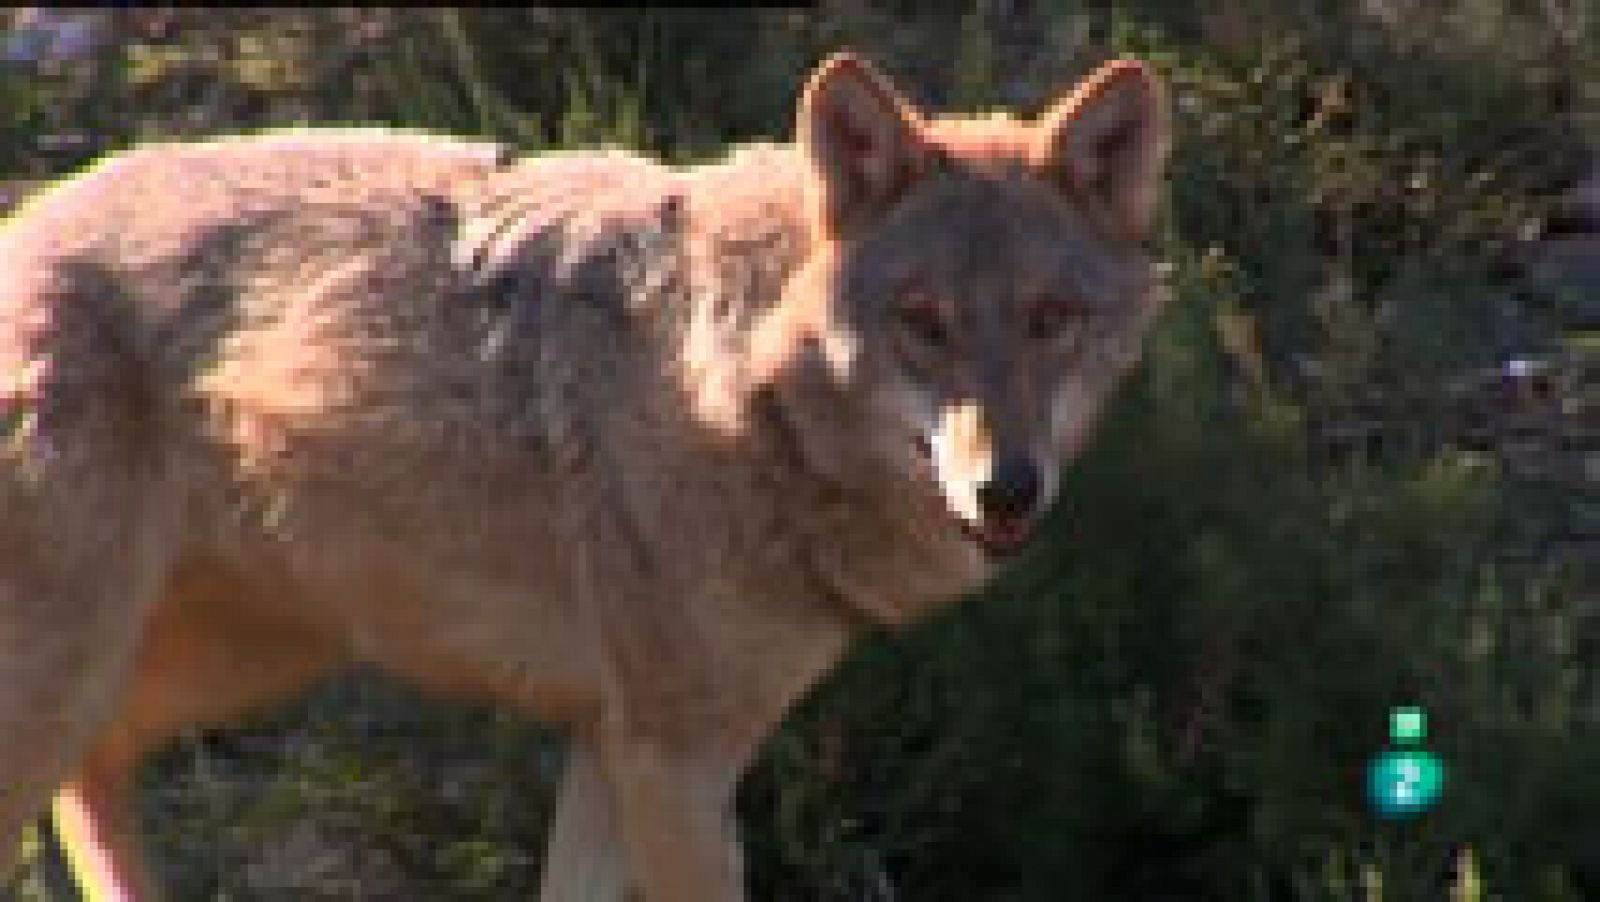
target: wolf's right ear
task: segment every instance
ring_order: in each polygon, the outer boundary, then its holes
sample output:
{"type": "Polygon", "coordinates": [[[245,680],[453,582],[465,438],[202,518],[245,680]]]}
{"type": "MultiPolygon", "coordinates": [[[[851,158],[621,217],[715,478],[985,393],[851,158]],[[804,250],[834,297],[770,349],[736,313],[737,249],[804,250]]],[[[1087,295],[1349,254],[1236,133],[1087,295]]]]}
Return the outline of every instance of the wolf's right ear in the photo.
{"type": "Polygon", "coordinates": [[[922,166],[924,150],[920,115],[876,69],[856,55],[841,51],[821,63],[811,76],[800,98],[797,122],[798,144],[815,169],[821,225],[830,236],[843,236],[889,206],[915,178],[922,166]]]}

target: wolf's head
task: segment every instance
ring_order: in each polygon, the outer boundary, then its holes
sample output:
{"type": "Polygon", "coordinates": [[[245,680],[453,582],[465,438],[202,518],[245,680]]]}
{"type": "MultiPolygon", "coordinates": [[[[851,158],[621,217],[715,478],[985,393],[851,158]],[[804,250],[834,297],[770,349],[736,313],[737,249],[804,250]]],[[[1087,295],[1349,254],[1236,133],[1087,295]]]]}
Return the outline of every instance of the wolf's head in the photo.
{"type": "Polygon", "coordinates": [[[1148,65],[1126,60],[1107,63],[1036,119],[926,119],[867,63],[847,53],[825,61],[810,78],[798,107],[798,145],[812,168],[814,257],[803,280],[815,313],[809,324],[837,383],[866,403],[879,423],[860,439],[904,471],[937,486],[955,521],[992,554],[1019,548],[1055,495],[1059,465],[1077,452],[1104,402],[1131,363],[1162,296],[1142,244],[1157,203],[1170,137],[1163,87],[1148,65]]]}

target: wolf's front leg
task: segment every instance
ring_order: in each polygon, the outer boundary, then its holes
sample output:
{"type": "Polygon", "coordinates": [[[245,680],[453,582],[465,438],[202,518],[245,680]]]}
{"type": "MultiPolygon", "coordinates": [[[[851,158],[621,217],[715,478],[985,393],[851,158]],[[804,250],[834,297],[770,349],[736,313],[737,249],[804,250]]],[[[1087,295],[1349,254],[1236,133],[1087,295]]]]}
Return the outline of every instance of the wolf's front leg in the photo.
{"type": "Polygon", "coordinates": [[[644,902],[744,902],[743,871],[732,804],[743,761],[707,752],[684,753],[647,738],[612,738],[604,744],[604,764],[617,804],[618,817],[632,875],[644,902]]]}
{"type": "Polygon", "coordinates": [[[547,846],[539,902],[624,902],[629,880],[617,824],[614,796],[603,772],[598,747],[590,730],[574,730],[552,829],[547,846]]]}

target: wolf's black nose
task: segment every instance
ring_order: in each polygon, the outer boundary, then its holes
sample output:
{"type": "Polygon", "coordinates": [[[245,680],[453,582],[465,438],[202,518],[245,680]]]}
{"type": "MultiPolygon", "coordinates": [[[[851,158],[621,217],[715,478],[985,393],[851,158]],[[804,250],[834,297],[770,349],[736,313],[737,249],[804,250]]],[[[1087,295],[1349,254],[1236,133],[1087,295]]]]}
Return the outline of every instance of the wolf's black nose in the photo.
{"type": "Polygon", "coordinates": [[[1004,520],[1021,518],[1032,514],[1039,499],[1042,482],[1038,468],[1030,459],[1023,457],[1007,457],[1000,460],[987,479],[977,490],[977,501],[985,519],[1004,520]]]}

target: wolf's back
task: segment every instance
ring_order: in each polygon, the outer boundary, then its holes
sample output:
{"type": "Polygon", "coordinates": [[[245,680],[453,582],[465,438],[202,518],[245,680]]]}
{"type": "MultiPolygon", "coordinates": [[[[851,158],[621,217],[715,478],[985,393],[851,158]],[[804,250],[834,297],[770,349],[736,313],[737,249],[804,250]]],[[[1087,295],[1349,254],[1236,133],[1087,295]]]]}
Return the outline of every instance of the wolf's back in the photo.
{"type": "Polygon", "coordinates": [[[151,147],[122,155],[38,197],[0,230],[0,366],[36,374],[38,452],[90,445],[120,459],[139,446],[179,475],[203,531],[249,509],[249,529],[302,534],[298,547],[316,547],[316,536],[371,532],[453,518],[473,524],[489,506],[535,508],[536,475],[560,460],[584,456],[582,437],[607,428],[593,421],[661,389],[660,368],[645,343],[613,248],[670,206],[671,171],[627,153],[565,154],[511,162],[498,146],[383,133],[318,133],[151,147]],[[299,499],[299,515],[283,518],[276,499],[299,499]]]}
{"type": "MultiPolygon", "coordinates": [[[[8,276],[0,306],[8,364],[42,353],[85,374],[111,358],[137,370],[157,397],[201,393],[234,379],[233,389],[287,407],[320,401],[307,395],[348,379],[315,379],[319,367],[369,367],[401,344],[421,345],[466,337],[436,331],[475,328],[449,302],[467,267],[487,265],[509,234],[525,245],[657,167],[625,154],[563,155],[515,164],[501,146],[390,131],[320,131],[151,146],[121,154],[42,193],[0,226],[0,262],[8,276]]],[[[129,383],[119,378],[101,389],[126,389],[129,383]]],[[[527,265],[520,259],[499,261],[502,266],[527,265]]]]}

